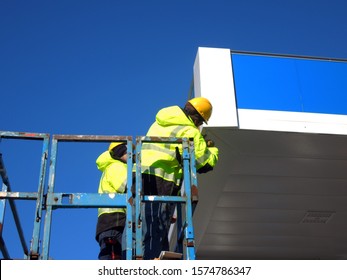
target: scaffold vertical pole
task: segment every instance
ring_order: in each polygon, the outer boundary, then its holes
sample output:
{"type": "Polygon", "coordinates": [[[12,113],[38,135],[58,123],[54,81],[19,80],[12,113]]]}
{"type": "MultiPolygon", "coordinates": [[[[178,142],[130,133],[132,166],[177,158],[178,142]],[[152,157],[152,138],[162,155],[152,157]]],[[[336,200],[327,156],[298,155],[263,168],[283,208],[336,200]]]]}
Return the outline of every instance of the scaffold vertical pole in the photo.
{"type": "Polygon", "coordinates": [[[132,170],[133,164],[133,145],[132,141],[128,140],[127,143],[127,155],[128,153],[127,162],[127,203],[125,232],[126,236],[126,243],[125,241],[126,249],[125,247],[126,254],[126,258],[127,260],[131,260],[133,256],[134,249],[133,248],[133,237],[132,239],[133,232],[133,205],[134,203],[132,194],[133,188],[133,168],[132,170]]]}
{"type": "MultiPolygon", "coordinates": [[[[40,258],[40,259],[47,260],[49,259],[49,250],[51,230],[52,216],[53,207],[49,204],[50,205],[46,205],[46,210],[43,230],[42,251],[40,258]]],[[[58,140],[54,137],[53,136],[51,143],[50,165],[49,170],[48,187],[46,196],[49,197],[54,193],[55,171],[56,165],[58,144],[58,140]]]]}
{"type": "Polygon", "coordinates": [[[184,184],[185,188],[184,188],[186,200],[185,207],[185,219],[186,225],[184,230],[186,254],[186,260],[195,260],[195,244],[194,233],[193,220],[192,197],[192,176],[195,172],[194,163],[195,165],[194,156],[194,147],[189,145],[188,139],[184,138],[183,141],[183,153],[182,158],[183,158],[184,180],[184,184]]]}
{"type": "Polygon", "coordinates": [[[136,174],[135,195],[135,230],[135,258],[142,258],[143,255],[142,250],[142,220],[143,218],[141,213],[142,213],[141,209],[142,191],[142,181],[141,160],[141,156],[142,142],[140,137],[137,137],[136,140],[136,174]]]}
{"type": "Polygon", "coordinates": [[[28,258],[33,259],[38,259],[40,254],[39,251],[40,234],[42,218],[42,210],[44,201],[44,192],[47,162],[48,158],[49,140],[50,135],[46,134],[43,139],[43,143],[41,161],[41,165],[39,177],[38,191],[37,194],[36,207],[34,221],[33,235],[32,236],[30,251],[28,258]]]}

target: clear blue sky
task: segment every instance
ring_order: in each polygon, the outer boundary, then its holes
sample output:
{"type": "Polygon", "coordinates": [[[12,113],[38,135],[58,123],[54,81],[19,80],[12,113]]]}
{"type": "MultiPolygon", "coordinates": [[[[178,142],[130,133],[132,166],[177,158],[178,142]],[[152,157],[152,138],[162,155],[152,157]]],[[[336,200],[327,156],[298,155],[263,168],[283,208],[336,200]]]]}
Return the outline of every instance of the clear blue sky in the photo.
{"type": "MultiPolygon", "coordinates": [[[[187,98],[192,77],[193,65],[198,47],[214,47],[245,51],[341,58],[347,58],[347,2],[343,0],[267,0],[155,1],[86,0],[82,1],[0,0],[0,130],[57,134],[118,135],[136,136],[145,134],[159,108],[172,105],[183,105],[187,98]]],[[[53,214],[50,256],[55,259],[96,259],[99,248],[94,238],[97,209],[57,209],[53,214]]],[[[65,143],[58,152],[55,192],[96,192],[101,173],[95,167],[95,158],[106,149],[107,144],[65,143]]],[[[4,139],[0,145],[13,191],[37,191],[41,147],[41,143],[4,139]]],[[[23,258],[18,246],[19,241],[11,223],[11,213],[7,207],[3,235],[12,258],[23,258]]],[[[27,242],[31,239],[34,217],[32,201],[17,201],[27,242]]]]}

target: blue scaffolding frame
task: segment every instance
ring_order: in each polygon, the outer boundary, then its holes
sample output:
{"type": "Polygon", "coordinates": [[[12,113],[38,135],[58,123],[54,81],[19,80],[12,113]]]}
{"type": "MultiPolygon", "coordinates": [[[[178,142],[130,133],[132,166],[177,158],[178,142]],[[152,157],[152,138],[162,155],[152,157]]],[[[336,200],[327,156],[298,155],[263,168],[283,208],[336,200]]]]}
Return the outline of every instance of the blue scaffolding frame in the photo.
{"type": "Polygon", "coordinates": [[[0,196],[0,220],[1,224],[0,235],[0,249],[5,259],[11,259],[10,255],[2,234],[2,228],[7,199],[11,208],[24,253],[24,259],[39,259],[46,260],[50,259],[49,252],[53,210],[61,208],[99,208],[103,207],[126,208],[126,260],[142,259],[142,221],[141,204],[148,202],[169,202],[176,203],[177,218],[176,229],[175,252],[181,253],[184,259],[195,260],[195,248],[193,218],[193,214],[197,201],[197,179],[195,165],[195,156],[193,142],[186,138],[136,137],[136,157],[135,182],[133,182],[133,144],[132,137],[126,136],[74,135],[53,135],[50,142],[50,134],[0,131],[0,139],[43,140],[38,189],[38,192],[12,192],[3,159],[0,152],[0,172],[3,184],[0,196]],[[54,191],[55,177],[59,142],[126,142],[128,155],[127,186],[135,185],[135,198],[133,198],[132,190],[129,186],[126,193],[113,196],[107,194],[91,193],[58,193],[54,191]],[[144,142],[167,143],[176,143],[182,147],[183,184],[180,196],[145,196],[141,194],[142,187],[141,168],[141,147],[144,142]],[[14,200],[32,200],[36,202],[33,231],[30,250],[28,250],[14,200]],[[45,186],[48,158],[50,161],[47,188],[45,186]],[[40,234],[42,228],[43,230],[42,245],[40,249],[40,234]],[[51,146],[50,159],[48,155],[49,146],[51,146]]]}
{"type": "Polygon", "coordinates": [[[37,259],[39,256],[39,244],[42,213],[44,198],[44,184],[45,180],[48,155],[49,142],[50,134],[36,133],[31,133],[0,131],[0,138],[31,140],[38,140],[43,142],[42,148],[41,161],[38,188],[37,192],[12,192],[11,185],[9,180],[1,152],[0,155],[0,172],[2,180],[2,190],[0,198],[0,218],[1,222],[0,243],[0,248],[3,254],[4,258],[9,259],[10,255],[2,236],[2,230],[4,222],[5,209],[6,205],[6,199],[8,199],[9,203],[14,219],[16,227],[24,254],[24,259],[37,259]],[[35,200],[36,204],[33,231],[30,249],[29,252],[24,236],[20,220],[15,202],[16,199],[27,200],[35,200]]]}
{"type": "MultiPolygon", "coordinates": [[[[176,223],[177,237],[175,251],[183,254],[184,258],[188,260],[195,260],[195,243],[194,239],[193,214],[197,201],[197,179],[195,165],[194,143],[187,138],[161,137],[136,137],[136,185],[135,208],[136,236],[136,240],[142,240],[142,222],[143,213],[141,213],[141,204],[148,202],[152,203],[161,202],[169,202],[176,203],[177,217],[177,225],[176,223]],[[141,195],[142,186],[141,173],[141,151],[142,144],[147,142],[162,143],[177,143],[182,145],[183,184],[180,196],[145,196],[141,195]],[[184,205],[184,212],[181,208],[180,205],[184,205]]],[[[141,259],[143,254],[141,242],[136,242],[136,258],[141,259]]]]}

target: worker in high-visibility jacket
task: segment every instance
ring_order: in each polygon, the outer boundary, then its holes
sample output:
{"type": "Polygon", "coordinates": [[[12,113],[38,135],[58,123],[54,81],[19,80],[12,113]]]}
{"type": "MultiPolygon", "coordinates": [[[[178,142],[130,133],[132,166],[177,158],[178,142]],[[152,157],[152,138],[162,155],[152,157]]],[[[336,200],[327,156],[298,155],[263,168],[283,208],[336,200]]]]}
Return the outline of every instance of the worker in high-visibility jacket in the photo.
{"type": "MultiPolygon", "coordinates": [[[[204,122],[207,123],[211,116],[212,112],[212,105],[208,99],[202,97],[198,97],[190,100],[186,103],[183,109],[178,106],[173,106],[161,109],[156,115],[156,119],[147,133],[147,136],[186,138],[193,138],[194,144],[196,163],[196,169],[198,173],[205,173],[211,171],[218,161],[218,147],[210,147],[204,137],[201,133],[199,128],[204,122]]],[[[141,157],[141,164],[143,187],[144,195],[177,195],[180,190],[183,172],[179,156],[182,152],[182,145],[176,144],[146,142],[142,144],[141,157]]],[[[169,250],[168,232],[172,219],[173,208],[171,203],[144,203],[145,218],[143,222],[143,259],[153,259],[158,258],[161,252],[169,250]]]]}
{"type": "MultiPolygon", "coordinates": [[[[98,259],[102,260],[113,259],[122,259],[122,237],[126,219],[126,208],[98,208],[98,217],[96,229],[96,239],[99,244],[100,248],[98,259]]],[[[128,159],[126,143],[122,142],[112,142],[109,146],[108,150],[104,152],[97,158],[96,163],[98,169],[103,172],[99,184],[98,193],[125,193],[127,186],[127,157],[128,159]]]]}

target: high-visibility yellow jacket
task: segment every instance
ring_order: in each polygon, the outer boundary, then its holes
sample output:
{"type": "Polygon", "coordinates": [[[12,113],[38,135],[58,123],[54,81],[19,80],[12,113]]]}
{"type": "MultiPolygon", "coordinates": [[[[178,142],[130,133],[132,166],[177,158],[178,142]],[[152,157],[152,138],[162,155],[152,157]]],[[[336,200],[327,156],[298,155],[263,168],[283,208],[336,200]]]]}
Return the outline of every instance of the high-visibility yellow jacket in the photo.
{"type": "MultiPolygon", "coordinates": [[[[123,163],[122,161],[113,159],[110,155],[108,151],[106,151],[97,158],[96,163],[98,169],[103,172],[99,184],[98,193],[124,193],[126,189],[127,181],[127,164],[123,163]]],[[[98,208],[98,216],[105,213],[111,213],[118,212],[125,213],[127,208],[98,208]]]]}
{"type": "MultiPolygon", "coordinates": [[[[170,137],[182,138],[185,137],[194,139],[194,143],[196,163],[196,169],[198,170],[207,165],[214,167],[218,160],[218,148],[214,147],[207,147],[205,140],[200,131],[194,124],[192,120],[186,115],[180,107],[176,106],[171,106],[160,110],[156,116],[156,120],[149,129],[147,136],[170,137]]],[[[172,182],[178,186],[179,186],[182,178],[182,168],[176,157],[176,147],[179,148],[180,153],[182,153],[182,145],[178,144],[171,144],[147,143],[143,143],[141,154],[141,168],[143,173],[151,174],[172,182]]]]}

